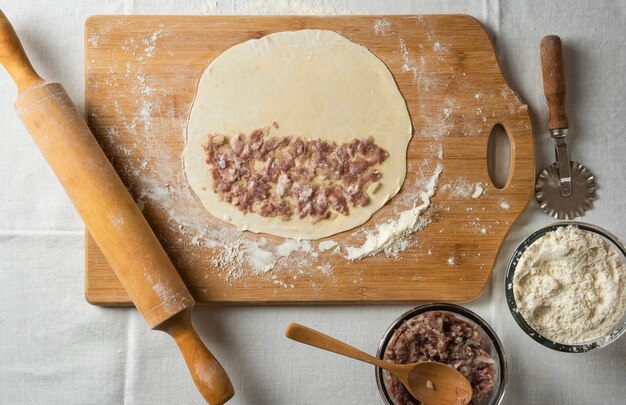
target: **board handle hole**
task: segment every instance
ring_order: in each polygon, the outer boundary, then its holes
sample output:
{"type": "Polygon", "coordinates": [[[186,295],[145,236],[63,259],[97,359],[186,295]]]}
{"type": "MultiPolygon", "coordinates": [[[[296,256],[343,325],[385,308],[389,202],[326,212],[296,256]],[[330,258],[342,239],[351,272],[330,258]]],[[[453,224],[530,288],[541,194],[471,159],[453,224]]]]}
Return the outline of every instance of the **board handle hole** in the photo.
{"type": "Polygon", "coordinates": [[[511,142],[508,135],[504,127],[500,124],[495,124],[489,136],[487,156],[488,162],[488,173],[491,181],[494,186],[499,189],[503,189],[507,183],[510,173],[511,142]]]}

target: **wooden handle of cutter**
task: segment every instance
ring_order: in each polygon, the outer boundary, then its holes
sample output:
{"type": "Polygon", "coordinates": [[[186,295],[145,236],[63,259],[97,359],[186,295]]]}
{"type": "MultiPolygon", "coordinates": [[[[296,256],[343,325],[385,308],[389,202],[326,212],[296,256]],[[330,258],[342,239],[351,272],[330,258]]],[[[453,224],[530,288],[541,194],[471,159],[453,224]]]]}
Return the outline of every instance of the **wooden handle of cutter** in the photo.
{"type": "Polygon", "coordinates": [[[563,129],[568,128],[568,121],[565,109],[565,102],[566,86],[564,70],[563,51],[561,39],[555,35],[550,35],[543,38],[540,45],[541,55],[542,72],[545,96],[547,100],[549,109],[548,124],[549,129],[563,129]]]}
{"type": "Polygon", "coordinates": [[[219,405],[223,404],[233,397],[234,393],[233,387],[226,373],[220,364],[203,343],[192,326],[191,317],[191,310],[181,313],[166,322],[165,324],[158,328],[170,334],[175,340],[185,360],[191,375],[197,388],[208,403],[212,405],[219,405]]]}
{"type": "Polygon", "coordinates": [[[203,396],[213,405],[220,405],[233,395],[232,386],[224,370],[198,337],[191,324],[190,313],[194,300],[133,198],[100,147],[84,119],[60,84],[45,82],[33,69],[14,30],[4,14],[0,12],[0,59],[18,85],[19,95],[15,105],[18,114],[51,167],[98,245],[136,306],[150,327],[170,332],[176,340],[188,364],[194,379],[203,396]]]}
{"type": "Polygon", "coordinates": [[[4,13],[0,9],[0,62],[6,69],[18,86],[18,91],[21,92],[27,88],[37,84],[45,82],[35,71],[27,57],[27,56],[15,31],[10,23],[4,13]]]}

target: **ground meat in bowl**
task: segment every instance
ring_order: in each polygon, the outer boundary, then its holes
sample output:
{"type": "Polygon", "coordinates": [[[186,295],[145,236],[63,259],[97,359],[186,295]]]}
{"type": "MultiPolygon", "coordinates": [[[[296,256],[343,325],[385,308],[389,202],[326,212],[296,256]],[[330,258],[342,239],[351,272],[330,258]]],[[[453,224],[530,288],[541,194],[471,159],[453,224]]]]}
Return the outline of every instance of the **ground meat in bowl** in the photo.
{"type": "MultiPolygon", "coordinates": [[[[384,355],[384,359],[397,363],[404,364],[422,361],[436,361],[451,365],[468,378],[473,390],[473,394],[471,404],[475,404],[487,396],[494,388],[496,375],[495,362],[486,351],[477,326],[456,317],[451,313],[440,311],[430,311],[416,316],[403,323],[394,333],[387,345],[384,355]]],[[[390,396],[396,405],[422,405],[406,389],[398,379],[385,372],[385,385],[390,396]]]]}

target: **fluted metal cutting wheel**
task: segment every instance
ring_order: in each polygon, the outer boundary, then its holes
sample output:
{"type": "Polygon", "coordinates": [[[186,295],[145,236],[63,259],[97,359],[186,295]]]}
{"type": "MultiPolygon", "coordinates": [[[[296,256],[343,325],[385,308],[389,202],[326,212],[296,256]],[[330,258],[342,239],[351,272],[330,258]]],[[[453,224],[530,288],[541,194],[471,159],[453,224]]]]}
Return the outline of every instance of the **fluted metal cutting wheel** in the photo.
{"type": "Polygon", "coordinates": [[[586,168],[582,165],[574,161],[570,161],[571,177],[571,185],[572,191],[569,196],[562,196],[559,175],[556,162],[544,170],[539,176],[536,183],[535,194],[537,200],[542,209],[550,216],[560,219],[571,219],[583,216],[585,212],[591,208],[596,196],[597,185],[593,174],[586,168]]]}

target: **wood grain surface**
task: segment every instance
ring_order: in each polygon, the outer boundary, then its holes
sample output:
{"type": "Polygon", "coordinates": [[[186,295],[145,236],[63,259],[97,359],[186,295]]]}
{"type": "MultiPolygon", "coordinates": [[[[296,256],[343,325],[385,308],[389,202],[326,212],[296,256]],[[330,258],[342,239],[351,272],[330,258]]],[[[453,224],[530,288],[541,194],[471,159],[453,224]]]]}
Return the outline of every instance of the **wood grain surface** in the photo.
{"type": "MultiPolygon", "coordinates": [[[[534,149],[532,128],[528,110],[504,79],[488,35],[476,19],[463,15],[427,16],[253,17],[96,16],[87,20],[85,35],[86,110],[88,122],[103,149],[137,201],[197,301],[216,303],[273,303],[467,301],[478,297],[489,280],[501,243],[531,197],[534,183],[534,149]],[[215,57],[233,45],[274,32],[301,29],[329,29],[367,47],[389,67],[406,101],[415,131],[408,149],[408,176],[400,193],[361,227],[327,239],[338,243],[338,248],[321,252],[316,241],[310,242],[310,250],[271,261],[272,271],[261,272],[258,261],[267,257],[253,253],[273,254],[284,238],[235,231],[234,227],[210,216],[190,190],[184,176],[182,160],[187,121],[201,74],[215,57]],[[411,236],[408,248],[395,257],[382,254],[351,262],[345,258],[345,247],[362,244],[365,231],[376,232],[376,225],[399,218],[400,213],[419,203],[419,192],[440,164],[442,170],[430,208],[424,214],[429,224],[411,236]],[[501,190],[492,184],[487,169],[488,140],[493,127],[499,123],[506,129],[511,145],[511,169],[505,186],[501,190]],[[485,190],[478,198],[472,198],[477,183],[485,190]]],[[[85,284],[87,301],[99,305],[127,305],[131,302],[93,240],[87,234],[85,284]]]]}

